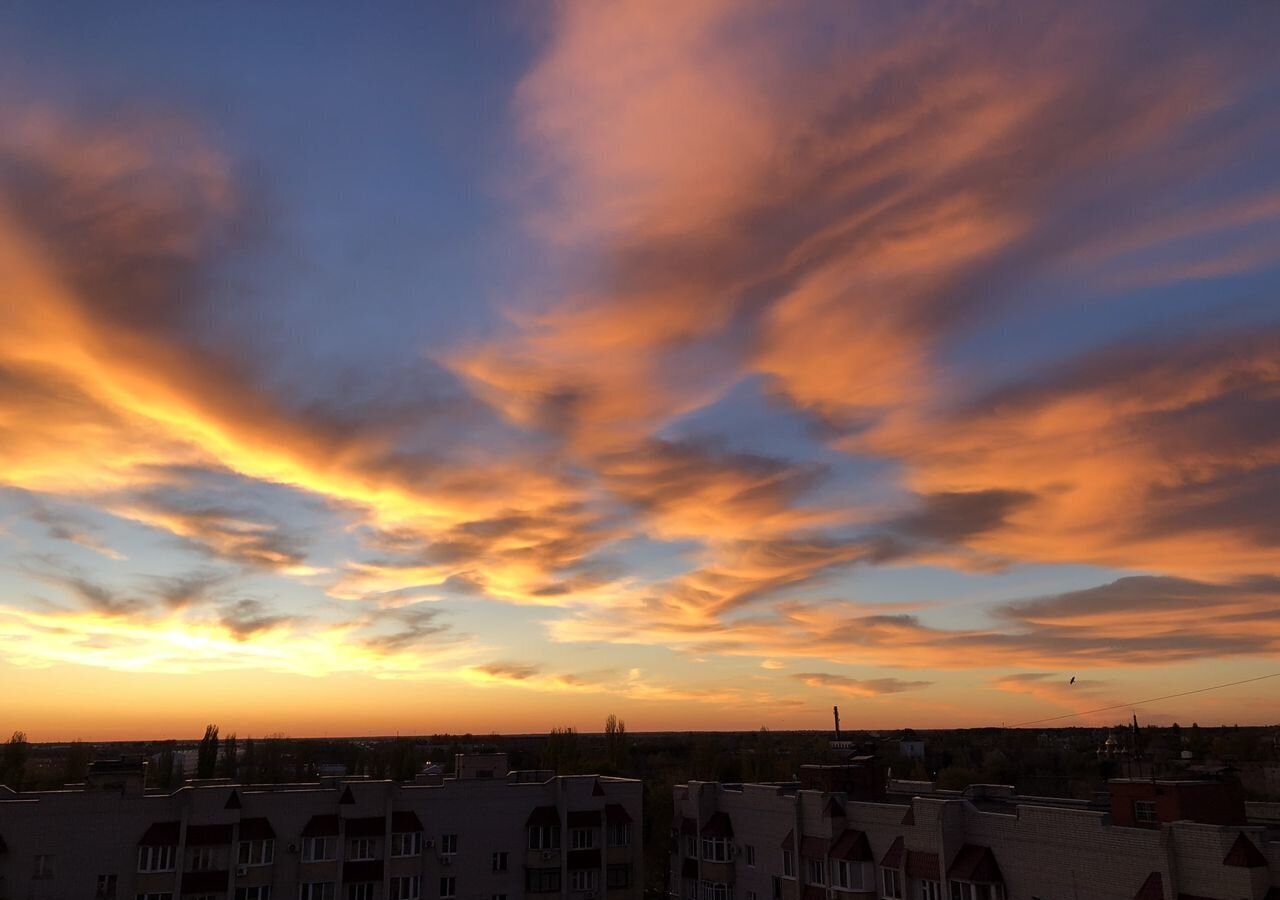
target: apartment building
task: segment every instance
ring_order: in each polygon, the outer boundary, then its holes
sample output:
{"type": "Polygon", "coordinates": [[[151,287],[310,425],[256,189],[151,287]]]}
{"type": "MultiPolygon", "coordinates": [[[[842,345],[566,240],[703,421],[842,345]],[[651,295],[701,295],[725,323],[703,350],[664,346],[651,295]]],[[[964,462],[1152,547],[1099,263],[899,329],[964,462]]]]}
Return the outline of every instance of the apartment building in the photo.
{"type": "Polygon", "coordinates": [[[1229,783],[1161,781],[1114,781],[1108,804],[1019,797],[1008,787],[975,785],[963,792],[936,791],[928,782],[890,782],[885,789],[864,791],[874,766],[866,761],[841,778],[837,767],[803,767],[795,785],[691,783],[675,787],[669,895],[672,900],[1280,900],[1280,830],[1271,805],[1257,804],[1258,816],[1250,816],[1238,787],[1229,783]],[[1263,807],[1273,815],[1264,822],[1263,807]]]}
{"type": "Polygon", "coordinates": [[[0,787],[0,900],[415,900],[639,900],[642,887],[641,784],[636,780],[593,776],[558,776],[546,771],[508,771],[505,756],[461,757],[451,778],[429,770],[413,784],[335,778],[316,784],[242,786],[225,783],[190,784],[172,793],[146,792],[141,777],[126,777],[117,765],[113,777],[70,790],[18,794],[0,787]]]}

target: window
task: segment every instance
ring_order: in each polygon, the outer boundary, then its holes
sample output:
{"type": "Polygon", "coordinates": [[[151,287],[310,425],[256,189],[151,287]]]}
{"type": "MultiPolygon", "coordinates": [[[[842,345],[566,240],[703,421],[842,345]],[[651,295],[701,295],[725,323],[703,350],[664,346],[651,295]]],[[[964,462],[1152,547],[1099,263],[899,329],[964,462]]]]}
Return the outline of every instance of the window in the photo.
{"type": "Polygon", "coordinates": [[[269,865],[273,862],[274,852],[274,839],[261,839],[263,840],[243,841],[239,842],[238,865],[255,866],[262,866],[269,865]]]}
{"type": "Polygon", "coordinates": [[[34,857],[33,879],[47,879],[53,877],[52,862],[52,857],[47,854],[39,854],[34,857]]]}
{"type": "Polygon", "coordinates": [[[335,858],[336,841],[333,837],[320,836],[302,838],[302,861],[310,862],[331,860],[335,858]]]}
{"type": "Polygon", "coordinates": [[[783,873],[784,877],[791,878],[795,878],[794,863],[794,856],[793,851],[783,849],[783,873]]]}
{"type": "Polygon", "coordinates": [[[412,875],[410,876],[393,876],[390,880],[390,887],[389,900],[420,900],[420,876],[412,875]]]}
{"type": "Polygon", "coordinates": [[[811,884],[821,885],[825,885],[825,877],[823,861],[814,859],[806,859],[806,881],[811,884]]]}
{"type": "Polygon", "coordinates": [[[172,892],[149,892],[147,893],[140,893],[136,894],[136,900],[173,900],[173,896],[172,892]]]}
{"type": "Polygon", "coordinates": [[[439,896],[443,899],[456,897],[456,876],[441,876],[439,883],[439,896]]]}
{"type": "Polygon", "coordinates": [[[97,875],[95,894],[96,900],[112,900],[116,897],[117,891],[117,875],[113,874],[97,875]]]}
{"type": "Polygon", "coordinates": [[[175,867],[176,847],[161,844],[160,846],[145,846],[139,847],[138,872],[152,872],[173,871],[175,867]]]}
{"type": "Polygon", "coordinates": [[[207,871],[216,868],[216,853],[215,848],[209,847],[201,847],[192,849],[191,856],[191,863],[189,867],[190,871],[207,871]]]}
{"type": "Polygon", "coordinates": [[[532,893],[549,893],[554,892],[558,893],[561,889],[561,872],[559,868],[528,868],[526,872],[526,891],[532,893]]]}
{"type": "Polygon", "coordinates": [[[750,867],[755,867],[755,850],[754,845],[747,844],[745,847],[746,865],[750,867]]]}
{"type": "Polygon", "coordinates": [[[684,843],[685,849],[684,855],[688,857],[696,857],[697,853],[697,845],[696,838],[691,835],[686,835],[684,843]]]}
{"type": "Polygon", "coordinates": [[[234,896],[235,900],[271,900],[271,895],[272,889],[270,885],[261,885],[236,888],[234,896]]]}
{"type": "Polygon", "coordinates": [[[629,838],[630,827],[629,823],[615,823],[608,825],[607,838],[608,846],[613,847],[622,847],[629,846],[630,841],[629,838]]]}
{"type": "Polygon", "coordinates": [[[530,826],[528,830],[529,834],[528,848],[534,850],[543,850],[558,849],[560,845],[559,841],[560,837],[559,828],[552,826],[530,826]]]}
{"type": "Polygon", "coordinates": [[[857,891],[873,889],[871,885],[866,884],[863,863],[835,860],[832,865],[832,871],[834,886],[843,890],[857,891]]]}
{"type": "Polygon", "coordinates": [[[773,876],[772,881],[772,900],[781,900],[782,896],[782,880],[777,876],[773,876]]]}
{"type": "Polygon", "coordinates": [[[755,891],[749,890],[746,893],[746,900],[757,900],[757,896],[755,891]]]}
{"type": "Polygon", "coordinates": [[[703,860],[715,862],[729,862],[729,843],[726,837],[702,837],[702,856],[703,860]]]}
{"type": "Polygon", "coordinates": [[[391,838],[391,857],[408,857],[420,855],[422,836],[420,832],[404,832],[402,833],[392,833],[391,838]]]}
{"type": "Polygon", "coordinates": [[[590,828],[575,828],[570,830],[571,844],[571,849],[577,850],[582,849],[590,849],[594,847],[594,831],[590,828]]]}
{"type": "Polygon", "coordinates": [[[595,890],[597,883],[597,877],[598,873],[596,869],[576,869],[570,871],[570,889],[574,891],[590,891],[595,890]]]}
{"type": "Polygon", "coordinates": [[[935,880],[922,880],[920,883],[920,900],[943,900],[941,883],[935,880]]]}
{"type": "Polygon", "coordinates": [[[364,883],[353,883],[347,885],[346,896],[348,900],[374,900],[376,884],[370,882],[364,883]]]}
{"type": "Polygon", "coordinates": [[[375,840],[371,838],[356,838],[351,840],[350,847],[349,859],[355,861],[370,860],[375,858],[375,840]]]}
{"type": "Polygon", "coordinates": [[[508,852],[494,852],[492,855],[492,872],[505,872],[508,868],[508,852]]]}
{"type": "Polygon", "coordinates": [[[458,834],[446,834],[441,836],[440,849],[441,855],[452,855],[457,853],[458,834]]]}
{"type": "Polygon", "coordinates": [[[897,869],[882,868],[882,898],[893,898],[893,900],[901,900],[903,897],[901,873],[897,869]]]}
{"type": "Polygon", "coordinates": [[[701,885],[701,900],[730,900],[730,893],[729,886],[725,883],[706,881],[704,880],[701,885]]]}
{"type": "Polygon", "coordinates": [[[686,900],[698,900],[698,881],[690,880],[686,882],[685,896],[686,900]]]}
{"type": "Polygon", "coordinates": [[[612,864],[607,866],[606,871],[606,888],[627,888],[630,884],[630,866],[626,864],[612,864]]]}
{"type": "Polygon", "coordinates": [[[308,882],[300,885],[299,900],[335,900],[335,884],[331,882],[308,882]]]}
{"type": "Polygon", "coordinates": [[[1002,886],[994,884],[979,884],[952,880],[949,884],[950,888],[951,900],[1004,900],[1005,894],[1002,886]]]}
{"type": "Polygon", "coordinates": [[[1144,824],[1151,824],[1156,823],[1157,819],[1156,812],[1156,804],[1154,801],[1142,800],[1135,800],[1133,803],[1133,811],[1135,820],[1139,823],[1144,824]]]}

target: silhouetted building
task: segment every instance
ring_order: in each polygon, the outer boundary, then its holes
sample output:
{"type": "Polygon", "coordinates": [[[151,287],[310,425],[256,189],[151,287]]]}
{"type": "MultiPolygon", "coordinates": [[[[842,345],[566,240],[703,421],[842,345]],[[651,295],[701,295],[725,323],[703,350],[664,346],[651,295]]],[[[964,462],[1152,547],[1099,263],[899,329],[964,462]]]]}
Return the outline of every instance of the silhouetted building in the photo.
{"type": "Polygon", "coordinates": [[[438,769],[425,773],[419,783],[332,779],[323,784],[240,786],[229,784],[188,785],[170,794],[140,791],[141,763],[134,765],[136,780],[121,771],[82,790],[20,793],[0,788],[0,897],[17,900],[226,898],[230,900],[454,900],[639,900],[642,886],[641,812],[642,785],[631,779],[507,771],[505,757],[460,758],[457,777],[441,778],[438,769]]]}

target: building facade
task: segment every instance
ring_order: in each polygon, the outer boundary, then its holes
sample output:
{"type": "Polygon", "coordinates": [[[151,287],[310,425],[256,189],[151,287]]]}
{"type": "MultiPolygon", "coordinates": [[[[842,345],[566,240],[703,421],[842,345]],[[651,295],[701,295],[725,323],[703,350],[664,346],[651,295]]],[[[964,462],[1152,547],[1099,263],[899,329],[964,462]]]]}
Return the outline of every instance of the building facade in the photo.
{"type": "Polygon", "coordinates": [[[0,787],[0,900],[180,900],[639,900],[642,888],[641,783],[630,779],[507,771],[504,756],[459,759],[457,778],[426,774],[414,784],[334,778],[321,784],[242,786],[225,783],[188,785],[172,793],[150,793],[123,779],[72,790],[16,794],[0,787]]]}
{"type": "Polygon", "coordinates": [[[1280,827],[1248,817],[1238,788],[1222,784],[1225,795],[1199,782],[1183,793],[1181,782],[1114,784],[1110,809],[1082,802],[1019,798],[1008,787],[975,785],[964,792],[933,791],[932,785],[893,783],[878,800],[858,799],[857,791],[833,790],[830,772],[817,777],[802,770],[800,783],[787,785],[692,783],[676,787],[668,895],[674,900],[1240,900],[1280,900],[1280,827]],[[1173,820],[1191,810],[1202,811],[1211,821],[1173,820]]]}

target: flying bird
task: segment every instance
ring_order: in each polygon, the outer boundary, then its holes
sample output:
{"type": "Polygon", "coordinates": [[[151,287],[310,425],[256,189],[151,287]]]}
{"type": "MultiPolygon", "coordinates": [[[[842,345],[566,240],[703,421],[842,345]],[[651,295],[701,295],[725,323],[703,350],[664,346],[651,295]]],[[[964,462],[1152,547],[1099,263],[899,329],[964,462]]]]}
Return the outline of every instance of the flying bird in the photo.
{"type": "Polygon", "coordinates": [[[1069,682],[1069,684],[1073,685],[1076,681],[1076,677],[1072,676],[1069,682]]]}

